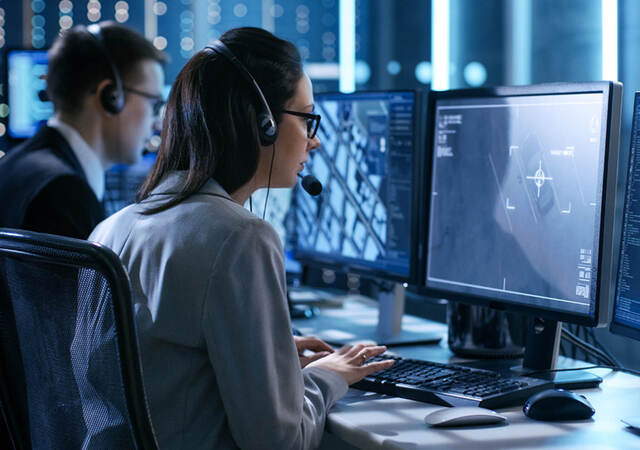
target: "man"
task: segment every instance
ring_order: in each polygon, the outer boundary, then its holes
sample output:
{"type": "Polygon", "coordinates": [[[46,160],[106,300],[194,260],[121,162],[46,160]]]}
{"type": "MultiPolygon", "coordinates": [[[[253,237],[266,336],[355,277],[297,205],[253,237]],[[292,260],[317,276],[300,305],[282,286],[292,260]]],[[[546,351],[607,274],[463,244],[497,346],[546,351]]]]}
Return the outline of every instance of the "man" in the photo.
{"type": "Polygon", "coordinates": [[[99,25],[77,26],[63,33],[50,50],[47,83],[47,92],[54,105],[54,116],[32,138],[0,158],[0,226],[25,229],[86,239],[92,230],[106,216],[102,203],[105,185],[104,172],[116,163],[132,164],[138,161],[145,143],[158,123],[158,112],[162,104],[163,68],[167,58],[139,33],[113,22],[104,22],[99,25]]]}

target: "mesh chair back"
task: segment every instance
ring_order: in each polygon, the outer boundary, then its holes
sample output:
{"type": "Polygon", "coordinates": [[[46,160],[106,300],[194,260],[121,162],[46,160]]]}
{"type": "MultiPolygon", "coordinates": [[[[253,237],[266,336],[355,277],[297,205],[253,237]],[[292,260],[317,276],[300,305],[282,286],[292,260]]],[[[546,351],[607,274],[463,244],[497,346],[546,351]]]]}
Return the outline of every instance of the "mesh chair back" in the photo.
{"type": "Polygon", "coordinates": [[[84,448],[157,448],[150,421],[142,383],[142,375],[134,324],[128,277],[118,257],[106,247],[80,240],[19,230],[0,229],[0,358],[2,407],[16,448],[61,449],[84,448]]]}

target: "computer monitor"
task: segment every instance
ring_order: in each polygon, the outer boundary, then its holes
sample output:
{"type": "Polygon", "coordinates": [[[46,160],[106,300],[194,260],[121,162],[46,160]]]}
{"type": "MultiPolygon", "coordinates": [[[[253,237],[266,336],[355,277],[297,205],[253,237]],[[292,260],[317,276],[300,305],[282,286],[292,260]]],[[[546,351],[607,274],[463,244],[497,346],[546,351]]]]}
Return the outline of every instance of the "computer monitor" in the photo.
{"type": "Polygon", "coordinates": [[[285,254],[285,267],[288,279],[298,277],[302,270],[301,266],[293,257],[292,242],[292,238],[288,230],[292,228],[287,224],[292,221],[292,216],[293,212],[290,208],[293,193],[293,189],[289,188],[270,188],[267,196],[267,189],[260,189],[252,194],[251,207],[249,200],[244,205],[246,209],[253,208],[253,212],[259,217],[263,217],[263,212],[265,220],[271,224],[280,238],[285,254]]]}
{"type": "Polygon", "coordinates": [[[612,296],[620,221],[615,207],[622,85],[611,82],[590,82],[431,92],[428,111],[427,213],[419,226],[426,230],[424,284],[429,294],[449,300],[474,303],[512,310],[534,317],[534,326],[527,337],[524,366],[533,369],[554,368],[557,359],[561,321],[600,327],[607,323],[608,303],[612,296]]]}
{"type": "MultiPolygon", "coordinates": [[[[310,154],[306,168],[324,185],[320,196],[312,197],[299,188],[295,190],[292,205],[294,209],[294,255],[302,264],[332,268],[342,272],[358,273],[374,281],[377,288],[378,314],[372,324],[371,317],[362,317],[334,333],[320,334],[324,339],[333,343],[345,343],[366,339],[389,345],[419,342],[437,342],[441,337],[440,333],[420,324],[408,323],[411,319],[406,319],[403,328],[404,292],[401,282],[415,282],[417,275],[415,263],[418,254],[416,224],[411,220],[419,199],[414,186],[421,169],[422,142],[419,131],[420,101],[417,91],[379,91],[348,94],[328,93],[315,95],[316,112],[322,116],[318,133],[322,146],[310,154]]],[[[318,328],[322,329],[333,321],[329,319],[318,328]]]]}
{"type": "Polygon", "coordinates": [[[617,279],[612,319],[610,329],[614,333],[640,340],[640,282],[638,275],[640,268],[640,150],[640,92],[635,92],[629,159],[627,171],[627,180],[624,200],[622,234],[621,246],[619,255],[617,279]]]}
{"type": "Polygon", "coordinates": [[[5,60],[8,103],[9,107],[8,126],[8,136],[13,139],[25,139],[31,137],[37,130],[53,113],[53,106],[46,96],[47,50],[10,49],[5,53],[5,60]]]}
{"type": "Polygon", "coordinates": [[[411,261],[415,242],[411,219],[414,201],[413,181],[417,150],[420,143],[417,118],[419,99],[416,91],[382,91],[372,92],[315,94],[316,112],[322,116],[318,133],[322,145],[310,154],[306,167],[324,186],[320,196],[312,197],[298,187],[294,194],[295,258],[307,264],[333,268],[341,271],[359,273],[372,278],[405,282],[415,278],[411,261]]]}

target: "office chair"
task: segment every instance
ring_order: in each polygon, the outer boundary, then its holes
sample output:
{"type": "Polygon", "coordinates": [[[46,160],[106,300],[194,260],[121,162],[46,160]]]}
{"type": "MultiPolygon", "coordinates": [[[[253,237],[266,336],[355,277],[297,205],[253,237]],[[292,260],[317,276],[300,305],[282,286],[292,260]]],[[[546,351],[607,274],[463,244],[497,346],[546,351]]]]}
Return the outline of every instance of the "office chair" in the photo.
{"type": "Polygon", "coordinates": [[[117,255],[107,248],[91,242],[46,234],[0,228],[0,408],[14,446],[18,449],[42,448],[55,449],[80,448],[127,448],[158,449],[149,416],[144,389],[128,277],[117,255]]]}

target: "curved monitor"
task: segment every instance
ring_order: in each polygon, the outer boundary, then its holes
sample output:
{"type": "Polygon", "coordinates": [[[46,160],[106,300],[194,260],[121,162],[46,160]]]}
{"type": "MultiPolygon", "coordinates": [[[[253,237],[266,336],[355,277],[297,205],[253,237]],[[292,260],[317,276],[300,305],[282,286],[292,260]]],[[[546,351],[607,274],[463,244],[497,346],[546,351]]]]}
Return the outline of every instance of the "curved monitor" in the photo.
{"type": "Polygon", "coordinates": [[[426,261],[423,284],[432,295],[460,301],[487,304],[549,319],[595,326],[607,323],[608,301],[613,294],[614,254],[619,221],[615,217],[615,195],[618,164],[618,147],[622,86],[611,82],[593,82],[432,92],[429,105],[428,184],[426,227],[426,261]]]}
{"type": "Polygon", "coordinates": [[[611,328],[611,332],[640,340],[640,281],[638,277],[640,270],[640,158],[638,152],[640,144],[640,92],[636,92],[635,96],[628,169],[623,215],[622,241],[619,256],[618,272],[611,328]]]}
{"type": "Polygon", "coordinates": [[[396,281],[410,281],[415,279],[411,261],[415,254],[412,212],[417,199],[413,188],[417,149],[420,143],[418,131],[419,94],[415,91],[380,91],[348,94],[328,93],[315,95],[315,109],[322,117],[318,133],[322,146],[311,153],[306,168],[316,176],[323,185],[321,196],[311,197],[299,188],[294,192],[295,224],[295,257],[303,263],[335,268],[342,271],[362,273],[366,276],[396,281]]]}

